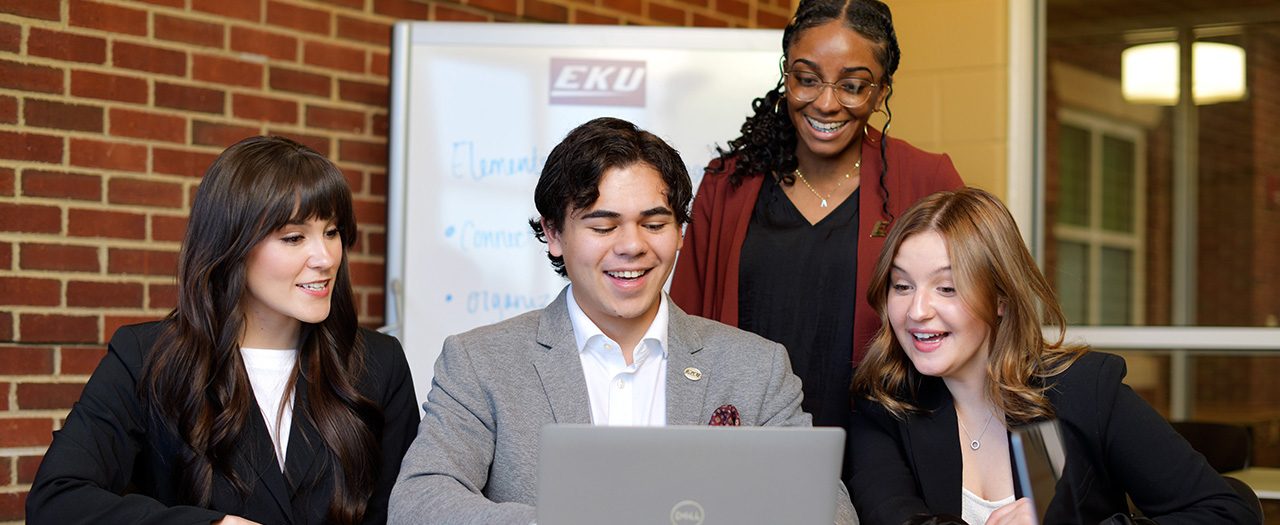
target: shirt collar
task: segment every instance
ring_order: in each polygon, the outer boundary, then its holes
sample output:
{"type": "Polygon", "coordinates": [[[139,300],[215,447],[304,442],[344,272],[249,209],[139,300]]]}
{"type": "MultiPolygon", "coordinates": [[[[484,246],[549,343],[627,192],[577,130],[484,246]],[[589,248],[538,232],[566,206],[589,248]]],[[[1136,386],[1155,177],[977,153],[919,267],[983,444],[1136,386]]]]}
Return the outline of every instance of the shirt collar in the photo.
{"type": "MultiPolygon", "coordinates": [[[[586,350],[593,339],[599,338],[608,340],[609,339],[602,331],[585,313],[578,304],[573,294],[572,283],[568,287],[566,301],[577,348],[580,353],[586,350]]],[[[647,342],[655,344],[660,356],[665,357],[667,350],[669,319],[669,298],[664,291],[660,297],[659,307],[656,316],[646,331],[641,340],[642,345],[647,342]]]]}

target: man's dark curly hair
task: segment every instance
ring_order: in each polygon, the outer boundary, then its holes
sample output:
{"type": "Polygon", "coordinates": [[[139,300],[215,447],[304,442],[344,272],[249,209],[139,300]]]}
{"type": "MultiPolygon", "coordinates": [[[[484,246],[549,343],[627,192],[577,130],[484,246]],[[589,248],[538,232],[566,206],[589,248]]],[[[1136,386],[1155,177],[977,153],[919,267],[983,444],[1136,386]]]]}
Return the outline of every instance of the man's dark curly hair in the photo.
{"type": "MultiPolygon", "coordinates": [[[[888,116],[881,130],[882,134],[879,144],[882,161],[879,184],[883,199],[882,211],[886,218],[892,218],[888,208],[888,192],[885,179],[888,170],[887,139],[892,115],[888,102],[892,94],[892,78],[899,65],[901,53],[888,6],[878,0],[801,0],[795,15],[783,31],[782,43],[783,55],[781,63],[786,65],[792,43],[804,31],[837,19],[843,20],[846,26],[877,45],[874,53],[885,74],[877,82],[885,89],[891,89],[885,99],[885,109],[888,116]]],[[[712,163],[707,171],[721,173],[727,168],[724,159],[736,157],[733,173],[729,175],[731,184],[738,185],[744,178],[758,174],[769,174],[776,180],[789,184],[794,183],[794,171],[799,166],[794,153],[797,145],[796,131],[788,113],[782,76],[775,88],[752,102],[753,114],[742,124],[740,137],[730,141],[728,149],[716,148],[721,157],[712,163]]]]}
{"type": "MultiPolygon", "coordinates": [[[[690,221],[690,204],[693,192],[687,169],[678,152],[659,137],[624,120],[600,116],[573,129],[549,154],[535,189],[534,202],[540,217],[530,219],[529,224],[538,240],[547,243],[546,233],[542,221],[552,230],[561,231],[569,214],[589,207],[599,198],[599,184],[608,170],[628,167],[638,163],[648,165],[660,174],[666,189],[666,198],[679,227],[690,221]]],[[[566,276],[564,258],[547,254],[558,275],[566,276]]]]}

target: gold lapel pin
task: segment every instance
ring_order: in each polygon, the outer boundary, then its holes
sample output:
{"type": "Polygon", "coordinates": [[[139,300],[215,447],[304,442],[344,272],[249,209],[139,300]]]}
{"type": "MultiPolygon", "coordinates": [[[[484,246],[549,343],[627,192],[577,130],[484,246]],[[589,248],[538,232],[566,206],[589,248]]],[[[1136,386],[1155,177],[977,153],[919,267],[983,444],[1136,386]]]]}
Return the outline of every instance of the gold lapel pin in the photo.
{"type": "Polygon", "coordinates": [[[703,374],[699,369],[692,367],[686,367],[683,372],[686,378],[693,381],[697,381],[701,379],[703,374]]]}
{"type": "Polygon", "coordinates": [[[889,225],[889,221],[884,220],[880,220],[875,223],[870,237],[885,237],[887,234],[887,229],[889,225]]]}

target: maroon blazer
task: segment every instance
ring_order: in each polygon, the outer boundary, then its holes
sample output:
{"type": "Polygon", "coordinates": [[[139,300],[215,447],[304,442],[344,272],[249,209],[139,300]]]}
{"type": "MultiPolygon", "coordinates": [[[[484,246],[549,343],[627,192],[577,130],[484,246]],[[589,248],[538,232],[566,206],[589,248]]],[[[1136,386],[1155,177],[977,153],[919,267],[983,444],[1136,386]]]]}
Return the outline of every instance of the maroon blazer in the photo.
{"type": "MultiPolygon", "coordinates": [[[[716,320],[734,326],[738,325],[738,302],[739,263],[752,211],[765,178],[763,174],[747,177],[736,187],[729,182],[729,174],[733,171],[734,159],[730,158],[722,172],[708,172],[702,180],[693,203],[692,219],[685,231],[684,244],[676,265],[670,295],[677,305],[688,313],[716,320]]],[[[882,196],[878,181],[882,166],[879,144],[882,134],[869,128],[862,143],[862,177],[859,205],[859,235],[857,262],[857,290],[852,353],[855,366],[861,360],[867,344],[880,325],[878,317],[867,302],[867,285],[882,247],[887,227],[877,236],[877,223],[889,219],[882,216],[882,196]]],[[[896,218],[919,199],[935,192],[964,186],[948,155],[925,152],[903,141],[890,137],[887,147],[890,162],[885,181],[889,196],[889,209],[896,218]]]]}

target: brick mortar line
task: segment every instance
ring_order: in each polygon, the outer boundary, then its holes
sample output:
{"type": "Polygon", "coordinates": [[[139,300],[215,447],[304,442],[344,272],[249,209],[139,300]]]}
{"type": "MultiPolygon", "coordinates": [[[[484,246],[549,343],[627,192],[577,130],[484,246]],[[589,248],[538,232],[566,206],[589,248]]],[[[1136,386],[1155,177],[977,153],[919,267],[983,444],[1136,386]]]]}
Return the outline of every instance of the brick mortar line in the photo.
{"type": "MultiPolygon", "coordinates": [[[[198,119],[206,123],[242,127],[256,127],[261,131],[268,127],[281,128],[288,128],[292,127],[305,130],[307,135],[318,135],[328,138],[351,138],[374,139],[386,142],[390,137],[368,134],[357,134],[332,129],[308,127],[304,124],[275,123],[267,121],[246,119],[225,115],[204,114],[205,118],[198,119]]],[[[157,145],[174,144],[155,141],[151,139],[131,139],[135,140],[149,140],[148,145],[157,145]]],[[[198,147],[209,147],[201,145],[188,145],[198,147]]],[[[4,130],[5,126],[0,126],[0,130],[4,130]]]]}
{"type": "MultiPolygon", "coordinates": [[[[11,382],[15,382],[23,384],[59,384],[74,383],[77,381],[68,381],[65,379],[75,379],[82,378],[86,382],[91,375],[73,374],[64,375],[54,374],[34,374],[30,375],[0,375],[0,381],[11,382]]],[[[0,414],[15,412],[19,412],[28,413],[38,411],[47,411],[51,409],[31,409],[19,408],[15,410],[0,411],[0,414]]],[[[4,455],[1,450],[0,455],[4,455]]]]}
{"type": "MultiPolygon", "coordinates": [[[[221,25],[225,42],[223,49],[230,50],[231,28],[238,27],[255,29],[268,28],[272,33],[297,37],[301,44],[301,39],[326,39],[368,46],[376,50],[387,49],[362,40],[348,38],[339,35],[339,15],[346,15],[361,22],[384,23],[390,24],[399,19],[393,16],[380,14],[372,11],[371,6],[360,10],[334,5],[322,5],[306,2],[279,1],[283,4],[327,12],[330,19],[330,30],[328,34],[320,34],[286,26],[274,25],[267,21],[268,3],[262,3],[261,20],[256,22],[204,12],[166,6],[149,6],[145,8],[152,16],[148,17],[152,25],[148,38],[161,42],[171,42],[154,36],[154,13],[174,16],[181,15],[182,18],[189,19],[194,15],[204,15],[218,18],[214,23],[221,25]]],[[[200,46],[205,49],[218,49],[205,46],[200,46]]]]}
{"type": "MultiPolygon", "coordinates": [[[[177,252],[180,243],[173,241],[150,241],[143,239],[132,239],[93,237],[84,237],[59,234],[32,233],[19,238],[15,238],[8,235],[0,236],[0,241],[12,242],[19,245],[23,242],[38,242],[46,244],[57,244],[70,246],[96,248],[114,248],[141,249],[150,251],[177,252]]],[[[1,274],[7,270],[0,270],[1,274]]],[[[37,270],[24,270],[28,271],[39,271],[37,270]]]]}
{"type": "Polygon", "coordinates": [[[70,413],[70,408],[65,409],[30,409],[18,411],[14,410],[4,411],[0,411],[0,421],[6,420],[39,418],[60,419],[64,418],[70,413]]]}
{"type": "MultiPolygon", "coordinates": [[[[26,277],[50,279],[70,279],[76,276],[94,276],[119,275],[123,276],[136,275],[140,278],[145,277],[163,277],[167,276],[148,275],[111,272],[105,269],[108,265],[104,263],[109,255],[109,250],[113,248],[132,249],[136,248],[121,246],[111,246],[100,244],[88,244],[59,242],[55,240],[51,243],[40,243],[75,248],[89,248],[95,251],[99,266],[104,269],[100,271],[84,271],[54,270],[30,268],[21,268],[16,270],[0,269],[0,277],[26,277]]],[[[21,239],[6,242],[13,242],[15,246],[14,262],[21,258],[21,245],[26,241],[42,241],[38,239],[21,239]]],[[[147,250],[176,254],[179,249],[169,250],[147,250]]],[[[158,282],[146,281],[152,284],[165,284],[158,282]]]]}
{"type": "MultiPolygon", "coordinates": [[[[169,312],[171,308],[162,309],[152,308],[149,312],[136,307],[73,306],[45,306],[5,305],[6,311],[15,314],[28,314],[41,315],[60,314],[84,317],[100,317],[109,315],[118,316],[146,316],[157,315],[162,316],[169,312]]],[[[44,344],[55,344],[59,345],[72,344],[93,344],[91,343],[71,343],[63,341],[41,343],[44,344]]],[[[14,342],[22,343],[20,339],[14,342]]]]}
{"type": "MultiPolygon", "coordinates": [[[[0,234],[0,242],[10,242],[17,243],[33,241],[47,243],[51,241],[57,244],[84,247],[127,248],[135,249],[139,248],[154,251],[177,251],[182,241],[137,239],[116,237],[84,236],[56,233],[30,232],[5,232],[0,234]]],[[[359,233],[387,233],[387,225],[383,223],[371,223],[367,222],[359,225],[359,233]]],[[[189,215],[176,215],[169,218],[185,218],[189,215]]],[[[7,271],[0,267],[0,275],[7,271]]],[[[19,201],[14,204],[30,204],[19,201]]],[[[1,198],[0,202],[6,202],[1,198]]]]}
{"type": "MultiPolygon", "coordinates": [[[[166,306],[152,306],[148,305],[140,307],[131,306],[125,307],[119,306],[15,305],[4,305],[0,310],[5,312],[19,314],[25,313],[40,314],[64,312],[79,313],[91,313],[107,308],[111,314],[135,313],[148,314],[159,312],[167,313],[173,308],[166,306]]],[[[95,274],[86,272],[79,275],[102,276],[114,276],[116,280],[105,280],[76,278],[72,276],[63,277],[51,276],[46,271],[34,271],[40,273],[16,274],[4,275],[9,272],[4,270],[0,277],[37,278],[52,280],[59,280],[59,285],[66,284],[71,280],[99,284],[130,284],[176,286],[174,278],[157,276],[114,273],[95,274]],[[158,282],[154,279],[165,279],[165,282],[158,282]]],[[[382,284],[368,285],[352,283],[353,289],[371,291],[385,290],[382,284]]],[[[84,345],[89,343],[52,343],[59,344],[84,345]]],[[[10,343],[0,342],[0,347],[10,343]]]]}
{"type": "MultiPolygon", "coordinates": [[[[112,46],[106,45],[104,63],[90,63],[59,59],[27,54],[0,53],[0,58],[8,59],[23,64],[65,69],[69,66],[95,72],[116,74],[121,76],[140,75],[145,80],[168,79],[181,79],[196,84],[221,86],[225,84],[194,79],[194,54],[238,59],[263,66],[280,65],[329,72],[336,75],[345,75],[365,80],[385,80],[389,78],[373,72],[362,72],[358,73],[348,70],[309,64],[302,60],[292,61],[285,61],[250,52],[202,47],[161,40],[157,42],[141,41],[139,36],[123,40],[117,38],[109,39],[109,42],[122,41],[133,44],[138,44],[137,40],[150,46],[169,51],[185,53],[185,75],[178,75],[131,69],[115,64],[112,46]],[[176,45],[182,49],[170,48],[176,45]]],[[[389,47],[377,47],[369,44],[372,48],[359,51],[366,52],[391,52],[389,47]]],[[[7,88],[0,88],[0,93],[7,92],[32,93],[29,91],[7,88]]],[[[234,86],[227,85],[227,87],[247,88],[238,85],[234,86]]],[[[69,74],[69,68],[64,76],[64,82],[69,74]]],[[[118,37],[119,33],[109,33],[118,37]]]]}
{"type": "MultiPolygon", "coordinates": [[[[112,203],[106,199],[107,195],[104,187],[104,200],[96,201],[71,199],[63,197],[30,196],[20,195],[0,197],[0,203],[39,205],[56,207],[62,210],[79,209],[85,210],[139,213],[166,211],[172,213],[190,209],[189,203],[185,203],[186,195],[183,195],[184,205],[177,207],[152,206],[136,204],[112,203]]],[[[160,182],[151,177],[185,177],[187,181],[175,181],[183,186],[182,191],[188,191],[199,183],[200,179],[182,175],[173,175],[131,172],[119,172],[134,174],[130,177],[120,174],[101,175],[105,182],[114,178],[129,178],[160,182]]],[[[85,168],[70,166],[67,167],[82,170],[92,170],[96,168],[85,168]]],[[[180,216],[162,214],[161,217],[176,218],[180,216]]],[[[9,233],[24,233],[41,234],[40,232],[5,232],[9,233]]],[[[120,239],[116,237],[90,237],[83,238],[97,238],[120,239]]],[[[164,243],[173,241],[156,240],[155,242],[164,243]]],[[[78,238],[82,236],[66,235],[71,238],[78,238]]],[[[138,240],[136,239],[121,239],[125,240],[138,240]]]]}
{"type": "MultiPolygon", "coordinates": [[[[25,125],[0,125],[0,131],[9,131],[22,134],[51,136],[68,139],[83,139],[137,146],[183,146],[184,143],[169,142],[156,139],[147,139],[110,134],[106,131],[99,133],[68,129],[36,127],[25,125]]],[[[79,167],[83,169],[88,169],[126,173],[140,173],[136,171],[94,166],[96,167],[79,167]]],[[[75,167],[70,162],[69,153],[70,145],[68,142],[63,152],[68,158],[64,160],[66,166],[75,167]]],[[[110,128],[109,116],[104,115],[104,128],[110,128]]],[[[30,163],[36,163],[33,161],[24,161],[30,163]]],[[[184,136],[184,141],[189,139],[184,136]]]]}
{"type": "MultiPolygon", "coordinates": [[[[69,3],[64,0],[60,6],[60,20],[56,21],[34,18],[30,18],[10,13],[0,13],[0,22],[9,22],[24,28],[31,27],[36,27],[41,29],[60,30],[69,28],[69,3]]],[[[25,50],[26,39],[22,38],[23,50],[25,50]]]]}
{"type": "MultiPolygon", "coordinates": [[[[112,280],[103,280],[102,277],[111,277],[115,274],[86,274],[99,277],[98,279],[86,278],[75,278],[72,276],[64,278],[60,277],[38,276],[26,274],[10,275],[6,275],[9,271],[0,272],[0,277],[9,278],[27,278],[38,279],[57,280],[62,284],[67,284],[71,281],[86,282],[97,284],[131,284],[154,285],[177,285],[173,282],[161,283],[135,280],[131,279],[127,280],[116,279],[112,280]]],[[[30,307],[36,305],[5,305],[5,309],[16,306],[26,306],[30,307]]],[[[143,309],[157,309],[160,307],[150,307],[144,306],[143,309]]],[[[66,307],[69,308],[82,308],[80,307],[66,307]]],[[[115,308],[125,308],[123,307],[112,307],[115,308]]]]}
{"type": "Polygon", "coordinates": [[[0,457],[14,457],[39,456],[45,454],[47,451],[47,447],[5,447],[0,449],[0,457]]]}
{"type": "MultiPolygon", "coordinates": [[[[173,278],[168,278],[170,282],[154,282],[154,280],[140,280],[147,277],[155,278],[155,275],[139,275],[135,278],[127,274],[95,274],[85,273],[81,275],[97,275],[97,277],[117,277],[121,280],[106,280],[79,278],[74,275],[50,275],[41,270],[34,270],[29,273],[14,275],[0,275],[0,277],[11,278],[22,278],[59,280],[59,284],[66,284],[74,280],[96,284],[160,284],[160,286],[178,286],[173,282],[173,278]]],[[[30,305],[5,305],[0,307],[0,311],[9,311],[18,314],[31,314],[40,310],[58,309],[62,310],[93,309],[104,309],[109,308],[119,310],[160,310],[161,306],[52,306],[30,305]]]]}

